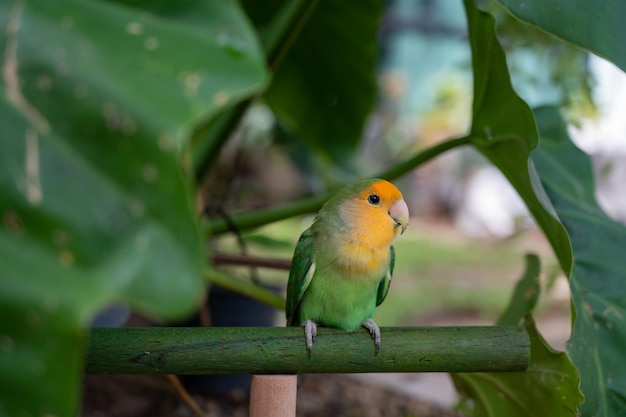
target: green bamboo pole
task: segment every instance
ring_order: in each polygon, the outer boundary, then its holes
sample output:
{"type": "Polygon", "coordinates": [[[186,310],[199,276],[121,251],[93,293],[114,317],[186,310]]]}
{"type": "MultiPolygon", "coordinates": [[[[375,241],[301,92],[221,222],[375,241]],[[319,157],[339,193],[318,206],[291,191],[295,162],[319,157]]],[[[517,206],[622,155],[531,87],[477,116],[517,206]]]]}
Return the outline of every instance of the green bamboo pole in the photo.
{"type": "Polygon", "coordinates": [[[310,358],[305,345],[303,329],[298,327],[243,327],[177,328],[164,327],[92,328],[88,342],[85,372],[89,374],[273,374],[330,373],[413,372],[478,372],[523,371],[528,365],[530,351],[528,335],[521,326],[492,326],[488,327],[395,327],[381,328],[382,346],[378,356],[374,352],[374,344],[366,330],[348,332],[320,327],[310,358]]]}

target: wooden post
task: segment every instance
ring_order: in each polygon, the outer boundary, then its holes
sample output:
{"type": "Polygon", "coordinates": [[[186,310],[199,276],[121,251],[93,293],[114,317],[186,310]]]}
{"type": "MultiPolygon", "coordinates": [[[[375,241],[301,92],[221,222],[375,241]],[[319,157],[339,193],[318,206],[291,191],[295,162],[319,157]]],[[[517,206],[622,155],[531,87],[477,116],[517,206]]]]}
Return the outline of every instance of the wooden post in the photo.
{"type": "Polygon", "coordinates": [[[252,375],[249,408],[249,417],[296,417],[297,380],[297,375],[252,375]]]}

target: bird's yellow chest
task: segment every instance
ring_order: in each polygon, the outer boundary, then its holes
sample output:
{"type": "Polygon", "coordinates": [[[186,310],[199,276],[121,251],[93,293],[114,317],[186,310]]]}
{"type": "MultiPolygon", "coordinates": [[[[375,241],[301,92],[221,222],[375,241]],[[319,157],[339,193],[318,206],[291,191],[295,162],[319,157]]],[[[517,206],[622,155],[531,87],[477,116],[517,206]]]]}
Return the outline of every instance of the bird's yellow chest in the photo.
{"type": "Polygon", "coordinates": [[[369,242],[349,237],[342,239],[342,243],[337,246],[337,251],[335,259],[335,267],[339,268],[344,276],[355,279],[374,280],[379,280],[388,272],[390,261],[390,242],[386,245],[371,245],[369,242]]]}

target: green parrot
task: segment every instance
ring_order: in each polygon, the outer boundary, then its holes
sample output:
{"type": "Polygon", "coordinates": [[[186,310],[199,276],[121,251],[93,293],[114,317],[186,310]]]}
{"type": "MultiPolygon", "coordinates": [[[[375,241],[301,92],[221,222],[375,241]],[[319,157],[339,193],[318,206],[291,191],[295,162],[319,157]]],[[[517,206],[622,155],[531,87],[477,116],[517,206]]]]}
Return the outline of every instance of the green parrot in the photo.
{"type": "Polygon", "coordinates": [[[318,325],[352,331],[364,326],[369,331],[375,343],[375,353],[379,353],[381,342],[380,330],[373,318],[376,306],[380,305],[387,296],[394,268],[395,254],[392,241],[407,229],[409,218],[408,208],[400,192],[393,184],[381,179],[370,179],[347,186],[329,199],[316,216],[311,227],[302,233],[296,246],[288,280],[286,307],[287,326],[304,326],[307,350],[311,356],[318,325]]]}

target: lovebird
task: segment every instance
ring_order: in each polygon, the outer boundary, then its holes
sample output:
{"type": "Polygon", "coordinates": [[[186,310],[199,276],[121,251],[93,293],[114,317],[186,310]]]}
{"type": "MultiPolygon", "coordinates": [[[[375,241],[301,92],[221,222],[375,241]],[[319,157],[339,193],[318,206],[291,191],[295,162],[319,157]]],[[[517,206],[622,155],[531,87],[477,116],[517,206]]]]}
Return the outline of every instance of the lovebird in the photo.
{"type": "Polygon", "coordinates": [[[368,330],[375,343],[375,354],[379,353],[381,342],[380,329],[373,319],[375,308],[383,302],[387,295],[392,278],[395,260],[395,252],[392,244],[395,238],[407,229],[409,221],[408,208],[400,191],[390,182],[380,179],[370,179],[347,186],[338,192],[324,204],[316,216],[311,226],[302,233],[296,246],[289,275],[286,304],[287,326],[304,326],[307,351],[311,356],[318,325],[352,331],[364,326],[368,330]]]}

